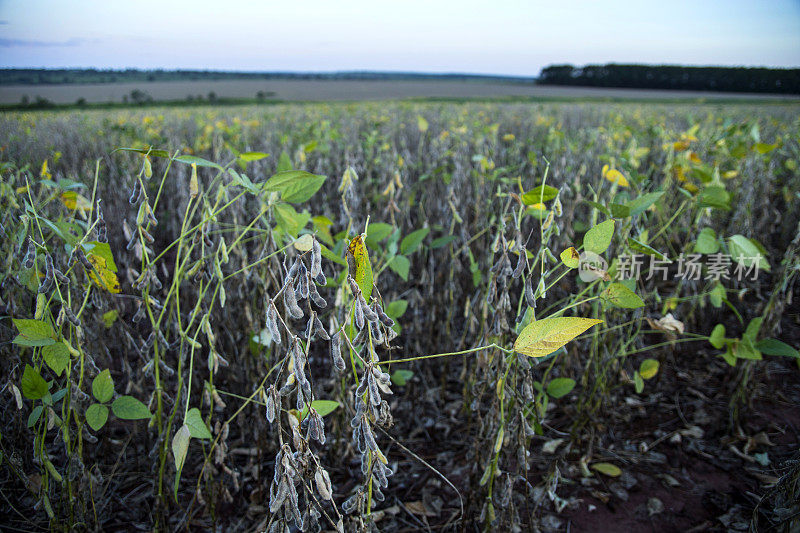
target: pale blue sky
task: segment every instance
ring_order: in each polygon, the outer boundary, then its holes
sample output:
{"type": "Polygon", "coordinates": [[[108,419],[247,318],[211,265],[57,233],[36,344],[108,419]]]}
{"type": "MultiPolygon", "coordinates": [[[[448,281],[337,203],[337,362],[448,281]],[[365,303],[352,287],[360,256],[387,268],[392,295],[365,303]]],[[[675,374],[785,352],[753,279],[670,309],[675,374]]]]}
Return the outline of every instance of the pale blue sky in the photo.
{"type": "Polygon", "coordinates": [[[554,63],[578,64],[616,62],[800,67],[800,0],[732,0],[711,2],[699,0],[520,1],[426,0],[356,0],[220,1],[0,0],[0,67],[66,67],[321,71],[368,70],[489,73],[536,76],[542,66],[554,63]]]}

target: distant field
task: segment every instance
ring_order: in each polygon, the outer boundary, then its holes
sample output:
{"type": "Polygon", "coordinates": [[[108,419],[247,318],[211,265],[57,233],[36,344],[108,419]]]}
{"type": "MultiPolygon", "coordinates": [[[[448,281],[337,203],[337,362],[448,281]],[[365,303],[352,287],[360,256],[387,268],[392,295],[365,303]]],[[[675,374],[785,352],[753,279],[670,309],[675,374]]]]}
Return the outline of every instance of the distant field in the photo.
{"type": "Polygon", "coordinates": [[[157,101],[186,99],[190,96],[206,99],[211,91],[219,98],[255,98],[259,90],[269,95],[268,99],[290,101],[365,100],[450,97],[458,98],[511,97],[637,99],[705,99],[785,101],[798,98],[776,95],[656,90],[590,88],[577,87],[539,86],[530,83],[466,81],[315,80],[212,80],[207,81],[144,82],[109,84],[46,85],[12,85],[0,87],[0,104],[17,104],[26,96],[33,103],[38,96],[57,104],[71,104],[82,98],[89,103],[121,102],[135,90],[142,91],[157,101]]]}

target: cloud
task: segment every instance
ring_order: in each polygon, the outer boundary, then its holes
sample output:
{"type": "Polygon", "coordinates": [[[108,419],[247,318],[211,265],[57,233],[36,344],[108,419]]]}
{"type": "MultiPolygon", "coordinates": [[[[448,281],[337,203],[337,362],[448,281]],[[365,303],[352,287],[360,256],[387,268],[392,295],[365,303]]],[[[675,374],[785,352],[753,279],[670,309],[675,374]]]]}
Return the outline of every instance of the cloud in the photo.
{"type": "Polygon", "coordinates": [[[32,40],[24,39],[0,38],[0,47],[8,48],[9,47],[70,47],[77,46],[91,42],[90,40],[79,38],[73,38],[63,41],[54,41],[32,40]]]}

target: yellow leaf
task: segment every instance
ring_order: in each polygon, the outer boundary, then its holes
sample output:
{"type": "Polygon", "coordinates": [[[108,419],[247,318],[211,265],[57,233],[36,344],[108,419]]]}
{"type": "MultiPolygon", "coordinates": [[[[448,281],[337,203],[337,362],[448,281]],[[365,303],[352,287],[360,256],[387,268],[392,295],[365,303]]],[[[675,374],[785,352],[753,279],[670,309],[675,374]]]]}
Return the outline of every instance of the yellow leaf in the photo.
{"type": "Polygon", "coordinates": [[[91,254],[86,256],[94,268],[89,273],[90,279],[99,287],[105,289],[109,292],[115,294],[121,292],[120,284],[116,275],[107,265],[105,258],[97,255],[91,254]]]}
{"type": "Polygon", "coordinates": [[[51,174],[48,169],[48,162],[49,161],[45,160],[42,165],[40,173],[40,178],[44,179],[48,179],[52,177],[51,174]]]}
{"type": "Polygon", "coordinates": [[[643,379],[648,380],[654,377],[657,373],[659,369],[659,362],[654,359],[646,359],[640,364],[639,373],[643,379]]]}
{"type": "Polygon", "coordinates": [[[84,215],[91,209],[91,203],[88,199],[74,191],[67,191],[61,194],[60,198],[63,204],[70,210],[77,210],[84,215]]]}
{"type": "Polygon", "coordinates": [[[683,140],[681,141],[676,141],[673,145],[673,149],[677,152],[684,151],[689,148],[689,141],[687,140],[683,140]]]}
{"type": "Polygon", "coordinates": [[[420,116],[417,117],[418,127],[419,131],[423,133],[427,131],[429,126],[427,121],[424,117],[420,116]]]}
{"type": "Polygon", "coordinates": [[[695,164],[701,164],[702,162],[698,155],[694,152],[690,152],[688,157],[691,162],[695,164]]]}
{"type": "Polygon", "coordinates": [[[311,234],[305,234],[293,242],[295,249],[301,252],[306,252],[312,249],[313,245],[313,238],[311,234]]]}
{"type": "Polygon", "coordinates": [[[191,175],[189,187],[190,197],[193,199],[197,197],[199,193],[199,185],[197,171],[197,167],[195,163],[191,163],[191,175]]]}
{"type": "Polygon", "coordinates": [[[570,247],[562,252],[560,256],[561,261],[570,269],[579,267],[580,255],[574,247],[570,247]]]}
{"type": "Polygon", "coordinates": [[[621,475],[622,471],[616,466],[610,463],[600,462],[602,463],[596,463],[592,465],[592,469],[611,477],[617,477],[621,475]]]}
{"type": "Polygon", "coordinates": [[[531,322],[520,334],[514,345],[514,350],[530,357],[544,357],[560,348],[591,327],[604,321],[601,320],[578,317],[559,317],[557,318],[548,318],[531,322]]]}
{"type": "Polygon", "coordinates": [[[354,277],[365,299],[369,301],[373,288],[373,274],[366,246],[361,235],[358,235],[351,240],[347,249],[347,256],[350,275],[354,277]]]}
{"type": "Polygon", "coordinates": [[[629,185],[628,181],[623,174],[619,171],[615,169],[609,169],[604,175],[605,179],[613,183],[617,183],[620,187],[628,187],[629,185]]]}

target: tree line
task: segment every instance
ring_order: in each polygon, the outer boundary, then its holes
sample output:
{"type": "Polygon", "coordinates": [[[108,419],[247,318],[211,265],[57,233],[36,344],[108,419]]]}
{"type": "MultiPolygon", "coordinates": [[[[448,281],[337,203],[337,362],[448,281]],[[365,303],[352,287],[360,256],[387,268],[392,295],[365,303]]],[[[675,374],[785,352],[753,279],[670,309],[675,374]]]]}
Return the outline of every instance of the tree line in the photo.
{"type": "Polygon", "coordinates": [[[533,83],[535,78],[529,77],[472,74],[466,73],[425,73],[403,72],[353,71],[329,72],[253,72],[198,70],[80,69],[0,69],[0,85],[80,84],[87,83],[107,83],[173,81],[246,80],[396,80],[467,80],[533,83]]]}
{"type": "Polygon", "coordinates": [[[578,67],[571,65],[553,65],[543,68],[537,83],[549,85],[560,85],[600,87],[736,92],[800,94],[800,69],[754,68],[732,67],[702,67],[659,65],[607,64],[578,67]]]}

